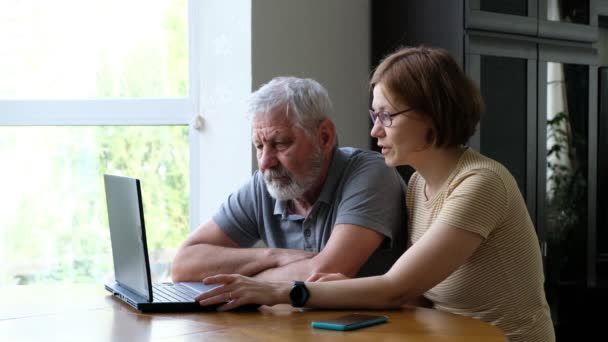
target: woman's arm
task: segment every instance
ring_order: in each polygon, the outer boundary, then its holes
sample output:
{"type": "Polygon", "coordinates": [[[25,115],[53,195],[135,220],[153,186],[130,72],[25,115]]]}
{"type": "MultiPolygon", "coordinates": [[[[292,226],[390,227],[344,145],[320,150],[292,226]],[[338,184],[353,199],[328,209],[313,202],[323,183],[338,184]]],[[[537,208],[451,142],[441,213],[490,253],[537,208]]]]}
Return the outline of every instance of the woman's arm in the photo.
{"type": "Polygon", "coordinates": [[[405,252],[385,275],[375,277],[319,283],[307,283],[311,294],[307,306],[316,307],[347,308],[384,308],[397,307],[417,298],[446,278],[468,260],[482,241],[482,237],[474,233],[442,223],[436,222],[420,239],[405,252]]]}
{"type": "MultiPolygon", "coordinates": [[[[398,307],[418,297],[444,279],[466,262],[482,241],[482,237],[474,233],[436,221],[425,234],[400,257],[387,274],[381,276],[325,282],[306,282],[311,296],[306,306],[311,307],[336,308],[391,308],[398,307]]],[[[292,286],[292,282],[265,282],[237,275],[220,275],[204,279],[205,284],[221,283],[225,285],[202,294],[196,299],[203,305],[208,305],[229,302],[221,307],[222,310],[229,310],[241,305],[253,303],[271,305],[282,303],[289,303],[289,292],[292,286]]]]}

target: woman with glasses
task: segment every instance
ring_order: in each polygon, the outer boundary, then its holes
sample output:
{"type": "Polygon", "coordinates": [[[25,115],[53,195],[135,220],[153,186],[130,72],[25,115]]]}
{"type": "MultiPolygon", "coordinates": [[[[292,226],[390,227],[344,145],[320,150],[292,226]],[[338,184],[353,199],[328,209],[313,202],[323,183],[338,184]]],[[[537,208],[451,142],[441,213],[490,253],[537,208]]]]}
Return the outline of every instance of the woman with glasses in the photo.
{"type": "Polygon", "coordinates": [[[225,284],[198,297],[202,306],[226,302],[220,309],[228,310],[244,304],[254,303],[271,305],[290,302],[295,306],[334,308],[389,308],[402,306],[423,296],[431,301],[436,309],[480,319],[495,325],[504,331],[509,341],[551,341],[555,339],[550,314],[543,287],[544,278],[538,240],[523,198],[513,177],[501,164],[465,146],[474,133],[484,106],[479,91],[446,50],[419,47],[401,49],[386,57],[375,71],[371,80],[373,99],[370,115],[374,125],[370,134],[376,139],[388,166],[411,165],[416,171],[409,180],[406,202],[409,215],[409,248],[385,275],[350,280],[339,274],[315,274],[305,282],[265,282],[237,275],[219,275],[204,279],[206,284],[221,283],[225,284]]]}

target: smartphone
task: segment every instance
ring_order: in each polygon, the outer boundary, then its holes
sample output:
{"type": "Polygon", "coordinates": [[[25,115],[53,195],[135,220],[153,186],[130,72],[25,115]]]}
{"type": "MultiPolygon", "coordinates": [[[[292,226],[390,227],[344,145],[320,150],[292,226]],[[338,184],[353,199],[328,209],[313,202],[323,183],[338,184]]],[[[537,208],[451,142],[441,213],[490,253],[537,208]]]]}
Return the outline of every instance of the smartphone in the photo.
{"type": "Polygon", "coordinates": [[[361,328],[386,322],[388,321],[388,316],[382,316],[359,314],[351,314],[349,315],[343,316],[332,319],[325,320],[321,321],[313,321],[311,325],[314,328],[336,330],[345,331],[357,329],[361,328]]]}

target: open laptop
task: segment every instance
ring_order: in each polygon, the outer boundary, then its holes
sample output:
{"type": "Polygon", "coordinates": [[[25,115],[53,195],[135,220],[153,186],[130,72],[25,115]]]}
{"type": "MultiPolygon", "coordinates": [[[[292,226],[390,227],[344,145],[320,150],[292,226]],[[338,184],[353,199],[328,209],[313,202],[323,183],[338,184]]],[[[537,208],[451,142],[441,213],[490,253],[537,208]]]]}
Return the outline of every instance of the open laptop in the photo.
{"type": "Polygon", "coordinates": [[[115,282],[104,285],[107,290],[136,309],[143,312],[215,311],[216,306],[201,306],[193,299],[199,294],[216,286],[207,286],[199,282],[187,283],[164,283],[152,284],[146,238],[140,182],[138,179],[109,175],[104,175],[105,188],[115,275],[115,282]]]}

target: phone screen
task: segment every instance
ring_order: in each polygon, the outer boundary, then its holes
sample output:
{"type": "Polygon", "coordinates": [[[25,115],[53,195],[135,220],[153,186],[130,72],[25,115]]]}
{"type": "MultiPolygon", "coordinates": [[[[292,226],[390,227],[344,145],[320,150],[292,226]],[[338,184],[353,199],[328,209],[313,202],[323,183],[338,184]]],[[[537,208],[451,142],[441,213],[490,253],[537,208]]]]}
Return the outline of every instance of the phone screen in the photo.
{"type": "Polygon", "coordinates": [[[388,316],[383,316],[360,314],[352,314],[348,315],[325,320],[312,322],[312,327],[317,328],[337,330],[351,330],[360,328],[385,322],[388,320],[388,316]]]}

